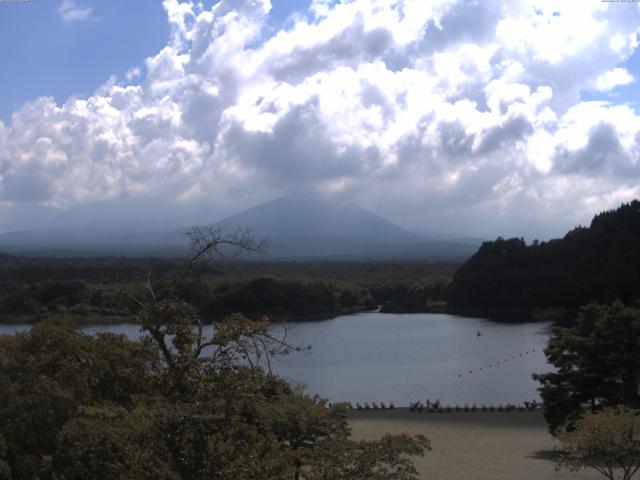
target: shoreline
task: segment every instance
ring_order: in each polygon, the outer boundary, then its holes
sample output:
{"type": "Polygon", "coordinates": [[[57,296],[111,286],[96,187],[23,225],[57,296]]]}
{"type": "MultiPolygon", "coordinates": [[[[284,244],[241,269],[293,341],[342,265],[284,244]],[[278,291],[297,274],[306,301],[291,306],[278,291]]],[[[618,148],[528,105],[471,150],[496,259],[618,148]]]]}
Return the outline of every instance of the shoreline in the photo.
{"type": "MultiPolygon", "coordinates": [[[[493,322],[510,324],[555,322],[559,320],[557,310],[553,309],[535,314],[531,311],[508,309],[503,310],[493,309],[466,309],[428,308],[420,311],[404,311],[404,312],[380,309],[351,309],[339,312],[297,315],[293,314],[283,314],[267,315],[273,324],[317,322],[334,319],[343,316],[367,313],[396,314],[443,314],[474,318],[484,318],[493,322]],[[519,318],[517,321],[512,318],[519,318]]],[[[94,313],[82,315],[66,312],[53,312],[49,314],[0,314],[0,325],[17,324],[33,324],[51,319],[57,316],[65,317],[80,326],[84,325],[99,324],[103,325],[128,323],[137,325],[136,316],[123,316],[94,313]]],[[[203,324],[215,324],[225,318],[217,315],[203,317],[203,324]]]]}
{"type": "Polygon", "coordinates": [[[574,317],[577,309],[573,307],[454,307],[446,306],[445,313],[464,317],[485,318],[498,323],[514,324],[523,323],[538,323],[551,322],[555,324],[560,324],[565,323],[574,317]]]}

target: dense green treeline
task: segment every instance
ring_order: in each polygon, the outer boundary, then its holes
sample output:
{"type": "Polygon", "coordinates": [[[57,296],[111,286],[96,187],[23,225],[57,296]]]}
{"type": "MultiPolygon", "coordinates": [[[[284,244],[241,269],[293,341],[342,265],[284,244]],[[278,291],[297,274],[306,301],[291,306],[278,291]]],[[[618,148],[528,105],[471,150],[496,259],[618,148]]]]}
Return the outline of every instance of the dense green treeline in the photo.
{"type": "MultiPolygon", "coordinates": [[[[240,312],[252,316],[268,315],[274,320],[300,320],[331,317],[342,314],[374,309],[378,305],[384,305],[384,311],[426,311],[443,298],[445,287],[457,265],[453,263],[417,262],[227,262],[195,265],[192,277],[181,284],[178,294],[196,307],[207,321],[218,320],[228,314],[240,312]]],[[[132,320],[136,306],[122,292],[139,292],[144,290],[147,279],[152,277],[159,289],[168,288],[172,281],[172,273],[184,263],[184,259],[66,258],[20,257],[0,254],[0,319],[4,321],[37,321],[55,314],[68,314],[89,322],[132,320]]]]}
{"type": "Polygon", "coordinates": [[[53,315],[64,314],[77,317],[86,322],[97,321],[116,321],[132,317],[134,313],[134,304],[119,292],[119,288],[128,288],[134,290],[140,290],[143,286],[136,284],[113,284],[108,287],[92,284],[88,284],[80,280],[59,280],[55,281],[33,282],[24,283],[18,282],[6,282],[0,283],[0,320],[9,322],[16,321],[34,321],[46,319],[53,315]]]}
{"type": "MultiPolygon", "coordinates": [[[[460,262],[446,261],[321,261],[226,261],[194,265],[193,275],[211,280],[246,280],[257,277],[300,278],[338,282],[367,287],[388,282],[395,284],[403,282],[427,281],[448,283],[454,271],[460,266],[460,262]]],[[[184,264],[184,258],[114,257],[33,257],[12,255],[0,252],[0,281],[35,282],[46,280],[80,280],[90,283],[112,283],[144,280],[149,270],[157,277],[169,275],[184,264]]]]}
{"type": "Polygon", "coordinates": [[[588,228],[579,227],[566,234],[565,238],[527,245],[523,239],[501,239],[484,243],[476,254],[469,259],[455,274],[447,292],[448,305],[453,308],[535,308],[564,307],[572,310],[593,301],[607,303],[618,298],[630,305],[640,299],[640,201],[636,200],[614,209],[596,215],[588,228]]]}
{"type": "MultiPolygon", "coordinates": [[[[90,283],[99,282],[109,283],[123,281],[133,281],[140,278],[151,267],[156,274],[167,274],[175,270],[185,260],[176,258],[113,257],[57,257],[12,255],[0,252],[0,282],[14,281],[19,282],[39,282],[45,280],[59,281],[80,280],[90,283]]],[[[211,274],[219,273],[218,269],[209,265],[199,267],[211,274]]]]}
{"type": "Polygon", "coordinates": [[[442,311],[446,308],[445,299],[447,283],[442,280],[438,280],[434,282],[430,281],[421,281],[394,283],[388,283],[372,286],[371,290],[373,297],[380,300],[381,312],[386,313],[414,313],[442,311]]]}
{"type": "Polygon", "coordinates": [[[339,287],[327,282],[318,280],[297,280],[278,279],[271,277],[262,277],[243,282],[222,284],[216,287],[202,310],[205,317],[216,315],[224,316],[241,311],[246,315],[253,316],[264,314],[276,319],[282,319],[287,317],[302,318],[309,316],[328,317],[376,308],[376,303],[368,290],[360,288],[343,286],[339,287]]]}

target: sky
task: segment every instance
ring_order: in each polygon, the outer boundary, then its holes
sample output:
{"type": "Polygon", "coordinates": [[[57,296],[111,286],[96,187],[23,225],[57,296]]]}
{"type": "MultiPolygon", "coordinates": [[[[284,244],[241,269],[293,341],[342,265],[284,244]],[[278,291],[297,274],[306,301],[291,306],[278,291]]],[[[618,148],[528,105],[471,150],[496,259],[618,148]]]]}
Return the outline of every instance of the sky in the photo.
{"type": "Polygon", "coordinates": [[[416,233],[491,238],[499,235],[546,239],[559,236],[577,224],[587,224],[594,213],[640,196],[640,117],[638,106],[640,4],[633,2],[518,0],[307,0],[226,0],[197,3],[175,0],[31,0],[0,3],[0,232],[69,223],[82,220],[103,221],[120,218],[151,218],[168,225],[210,222],[271,199],[299,193],[330,197],[364,207],[416,233]]]}

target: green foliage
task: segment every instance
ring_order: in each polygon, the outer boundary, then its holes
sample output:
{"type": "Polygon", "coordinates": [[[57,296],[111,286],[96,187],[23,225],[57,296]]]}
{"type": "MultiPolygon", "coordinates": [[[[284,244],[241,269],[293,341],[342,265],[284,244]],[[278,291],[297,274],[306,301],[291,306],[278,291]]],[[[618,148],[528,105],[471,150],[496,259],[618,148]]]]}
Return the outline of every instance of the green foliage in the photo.
{"type": "Polygon", "coordinates": [[[270,277],[260,277],[244,282],[221,285],[212,292],[212,297],[203,309],[203,315],[227,315],[238,312],[251,316],[265,314],[277,318],[289,317],[300,318],[311,315],[332,317],[341,314],[375,308],[376,305],[370,293],[363,289],[339,287],[323,281],[308,281],[281,279],[270,277]]]}
{"type": "MultiPolygon", "coordinates": [[[[198,309],[185,300],[179,289],[199,260],[222,244],[252,249],[250,239],[242,235],[222,238],[216,230],[198,230],[194,243],[198,248],[176,280],[166,282],[156,291],[148,280],[143,290],[127,292],[130,303],[137,305],[138,320],[145,334],[140,343],[112,334],[89,336],[78,331],[71,323],[60,320],[38,323],[30,331],[14,336],[0,337],[0,477],[14,480],[41,479],[139,479],[222,480],[346,478],[412,480],[416,474],[409,457],[423,454],[429,443],[422,437],[388,436],[377,442],[356,442],[349,440],[345,406],[328,407],[324,400],[304,395],[270,372],[270,358],[299,349],[272,334],[268,322],[234,314],[219,322],[211,335],[205,338],[198,309]]],[[[318,287],[322,296],[325,287],[318,287]]]]}
{"type": "Polygon", "coordinates": [[[7,462],[7,444],[4,436],[0,433],[0,480],[10,480],[11,478],[9,465],[7,462]]]}
{"type": "Polygon", "coordinates": [[[410,283],[387,283],[370,287],[372,294],[376,299],[380,299],[382,306],[381,311],[385,313],[418,313],[438,309],[443,310],[446,287],[445,281],[430,282],[423,280],[410,283]]]}
{"type": "Polygon", "coordinates": [[[123,336],[103,335],[93,338],[78,332],[68,324],[52,322],[36,325],[29,332],[10,337],[0,337],[0,432],[8,443],[8,462],[12,469],[12,478],[34,478],[51,474],[52,468],[51,460],[55,454],[59,434],[65,425],[75,417],[83,406],[111,402],[132,405],[136,396],[150,392],[153,384],[153,373],[159,362],[158,354],[146,344],[127,341],[123,336]]]}
{"type": "Polygon", "coordinates": [[[86,285],[79,281],[61,281],[53,282],[49,281],[42,284],[37,292],[37,298],[41,304],[46,304],[55,303],[65,305],[74,305],[78,303],[83,299],[86,289],[86,285]]]}
{"type": "Polygon", "coordinates": [[[178,479],[170,463],[165,460],[169,453],[162,441],[162,433],[157,426],[158,409],[147,406],[139,406],[130,411],[121,407],[109,405],[82,408],[80,412],[67,422],[58,434],[56,440],[57,448],[53,458],[53,470],[63,475],[66,480],[82,480],[90,478],[98,480],[178,479]]]}
{"type": "MultiPolygon", "coordinates": [[[[375,308],[378,304],[385,304],[385,311],[431,311],[433,302],[442,302],[446,285],[458,264],[425,262],[319,262],[218,262],[193,265],[193,274],[179,282],[171,293],[191,304],[208,321],[220,320],[226,315],[238,312],[251,316],[266,314],[277,320],[299,320],[331,317],[375,308]]],[[[175,280],[173,272],[181,266],[181,259],[143,258],[125,259],[115,257],[93,258],[44,258],[14,257],[0,253],[0,319],[36,321],[62,314],[73,316],[80,322],[97,322],[132,321],[139,306],[119,293],[125,291],[138,298],[144,293],[147,272],[151,271],[156,279],[155,289],[159,297],[168,294],[175,280]]]]}
{"type": "Polygon", "coordinates": [[[583,406],[595,411],[605,406],[623,405],[634,408],[640,407],[640,357],[637,352],[640,341],[640,309],[625,307],[620,301],[609,306],[589,305],[580,310],[575,327],[569,328],[555,327],[545,352],[549,362],[557,368],[555,372],[533,375],[541,383],[540,392],[544,402],[544,414],[552,431],[567,425],[571,426],[581,415],[583,406]]]}
{"type": "Polygon", "coordinates": [[[558,467],[576,471],[583,468],[590,468],[594,469],[610,480],[618,478],[622,480],[630,480],[640,468],[640,411],[623,408],[607,408],[600,412],[586,412],[582,418],[578,421],[574,430],[570,432],[564,432],[558,435],[565,453],[558,467]]]}
{"type": "Polygon", "coordinates": [[[381,440],[368,442],[344,439],[340,442],[331,443],[316,456],[304,475],[305,480],[331,480],[338,479],[361,480],[410,480],[417,479],[418,472],[409,457],[414,456],[423,456],[430,448],[430,442],[423,436],[410,437],[404,434],[399,435],[385,435],[381,440]]]}
{"type": "Polygon", "coordinates": [[[528,247],[522,239],[498,239],[493,242],[486,242],[455,274],[446,294],[451,307],[466,308],[518,307],[522,308],[545,307],[559,307],[576,308],[591,301],[608,302],[618,298],[630,304],[640,299],[640,200],[635,200],[616,209],[595,216],[589,228],[578,227],[566,234],[564,238],[545,242],[535,242],[528,247]]]}
{"type": "Polygon", "coordinates": [[[328,407],[325,401],[294,391],[287,383],[259,367],[259,355],[273,355],[289,348],[271,337],[267,324],[234,315],[219,326],[212,338],[204,340],[187,320],[192,312],[183,305],[163,302],[161,307],[143,312],[149,322],[143,324],[151,336],[139,344],[114,335],[88,336],[63,323],[41,323],[26,333],[0,339],[0,475],[17,480],[34,478],[101,479],[275,479],[314,478],[315,472],[353,472],[353,478],[412,478],[408,455],[423,452],[424,440],[390,437],[382,442],[351,442],[348,437],[345,406],[328,407]],[[208,356],[201,356],[206,348],[214,349],[208,356]],[[390,472],[397,476],[385,476],[378,472],[390,472]],[[340,455],[322,453],[337,450],[340,455]]]}

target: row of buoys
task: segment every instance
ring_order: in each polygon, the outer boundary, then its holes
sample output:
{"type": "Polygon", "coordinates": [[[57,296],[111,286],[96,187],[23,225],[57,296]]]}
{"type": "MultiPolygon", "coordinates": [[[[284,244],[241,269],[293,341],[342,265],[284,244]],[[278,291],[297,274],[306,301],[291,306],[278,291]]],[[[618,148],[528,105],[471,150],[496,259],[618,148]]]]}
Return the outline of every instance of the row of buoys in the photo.
{"type": "MultiPolygon", "coordinates": [[[[517,357],[514,355],[511,356],[511,360],[514,360],[519,357],[523,357],[523,355],[530,355],[528,354],[533,353],[537,350],[535,349],[530,350],[532,351],[527,351],[523,353],[519,353],[517,357]]],[[[507,355],[503,361],[504,363],[508,363],[510,359],[507,355]]],[[[501,360],[499,360],[494,363],[496,367],[501,364],[501,360]]],[[[494,364],[492,363],[487,366],[487,368],[493,368],[494,364]]],[[[461,372],[459,375],[458,373],[458,378],[460,378],[464,375],[461,372]]],[[[473,370],[469,370],[467,374],[473,374],[473,370]]],[[[483,367],[479,367],[479,371],[483,371],[483,367]]]]}

